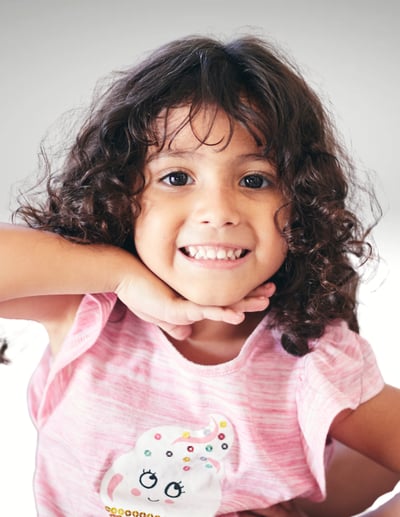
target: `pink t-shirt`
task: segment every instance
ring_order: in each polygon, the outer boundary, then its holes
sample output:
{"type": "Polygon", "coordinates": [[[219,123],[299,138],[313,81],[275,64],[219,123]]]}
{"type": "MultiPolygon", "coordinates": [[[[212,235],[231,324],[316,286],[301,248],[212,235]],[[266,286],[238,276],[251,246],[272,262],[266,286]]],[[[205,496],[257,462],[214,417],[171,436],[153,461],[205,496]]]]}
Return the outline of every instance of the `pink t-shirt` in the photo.
{"type": "Polygon", "coordinates": [[[32,379],[29,392],[30,411],[38,430],[38,442],[35,487],[38,515],[42,517],[94,517],[119,516],[144,517],[212,517],[216,515],[235,515],[239,511],[265,507],[300,496],[321,500],[325,493],[324,467],[328,430],[333,419],[343,408],[354,408],[379,392],[384,385],[370,346],[342,322],[332,323],[322,338],[312,343],[313,351],[300,359],[283,351],[278,333],[267,329],[267,316],[248,338],[239,355],[227,363],[208,366],[192,363],[180,354],[158,327],[140,320],[120,303],[112,293],[84,297],[73,326],[58,356],[53,360],[47,350],[32,379]]]}

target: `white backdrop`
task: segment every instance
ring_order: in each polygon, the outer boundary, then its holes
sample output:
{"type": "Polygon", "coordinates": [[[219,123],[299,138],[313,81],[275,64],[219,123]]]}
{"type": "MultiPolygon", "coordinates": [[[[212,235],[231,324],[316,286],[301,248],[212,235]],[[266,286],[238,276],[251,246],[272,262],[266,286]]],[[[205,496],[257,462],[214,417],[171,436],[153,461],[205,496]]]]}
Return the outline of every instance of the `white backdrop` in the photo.
{"type": "MultiPolygon", "coordinates": [[[[400,345],[397,333],[397,301],[400,284],[400,252],[398,224],[400,217],[397,191],[399,170],[397,155],[400,137],[399,65],[400,59],[400,3],[395,0],[343,0],[332,2],[317,0],[202,0],[138,2],[134,0],[2,0],[0,7],[0,133],[1,157],[0,220],[7,221],[17,184],[36,169],[39,142],[49,128],[64,111],[86,104],[98,79],[112,70],[129,65],[147,51],[170,39],[192,33],[208,33],[227,37],[238,32],[255,32],[274,40],[294,57],[311,83],[325,98],[357,162],[364,168],[376,171],[378,191],[385,214],[375,236],[383,260],[375,279],[361,290],[360,316],[363,334],[372,342],[384,375],[388,382],[400,387],[400,345]]],[[[46,337],[41,327],[32,324],[0,321],[0,328],[11,337],[13,365],[0,368],[0,486],[2,515],[34,515],[31,482],[34,460],[35,435],[26,410],[26,384],[41,353],[46,337]]]]}

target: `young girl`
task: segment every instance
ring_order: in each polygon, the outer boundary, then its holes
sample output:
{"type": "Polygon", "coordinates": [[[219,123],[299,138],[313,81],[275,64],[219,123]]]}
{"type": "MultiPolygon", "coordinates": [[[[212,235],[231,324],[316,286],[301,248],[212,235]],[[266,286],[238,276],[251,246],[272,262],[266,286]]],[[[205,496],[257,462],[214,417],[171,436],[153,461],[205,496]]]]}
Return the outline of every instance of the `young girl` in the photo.
{"type": "MultiPolygon", "coordinates": [[[[355,177],[321,104],[293,66],[260,39],[245,37],[226,44],[210,38],[188,37],[163,46],[137,66],[121,73],[94,106],[59,171],[49,172],[46,197],[22,205],[17,212],[29,228],[6,224],[1,227],[0,317],[39,320],[47,329],[50,345],[32,379],[29,392],[30,411],[39,432],[35,484],[38,516],[138,516],[211,517],[215,515],[316,516],[350,516],[368,507],[378,495],[395,486],[400,468],[400,391],[384,384],[369,345],[358,334],[355,298],[359,279],[358,266],[369,258],[370,250],[362,224],[351,209],[348,193],[355,177]]],[[[390,504],[391,516],[399,507],[396,498],[390,504]]]]}

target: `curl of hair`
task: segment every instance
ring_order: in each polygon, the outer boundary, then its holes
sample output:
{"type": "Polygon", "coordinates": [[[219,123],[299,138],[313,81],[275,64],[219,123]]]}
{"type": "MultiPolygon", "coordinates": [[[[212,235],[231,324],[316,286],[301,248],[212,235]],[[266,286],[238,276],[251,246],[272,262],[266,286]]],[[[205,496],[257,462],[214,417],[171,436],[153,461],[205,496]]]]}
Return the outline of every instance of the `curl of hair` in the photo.
{"type": "Polygon", "coordinates": [[[151,145],[161,148],[169,143],[170,135],[160,133],[155,126],[162,116],[166,120],[171,109],[184,105],[190,106],[190,112],[184,124],[189,123],[204,106],[223,110],[229,117],[232,132],[234,123],[238,122],[248,129],[269,159],[275,163],[281,188],[287,200],[288,221],[282,231],[288,247],[287,259],[273,278],[278,287],[271,305],[271,321],[282,329],[282,345],[291,354],[302,355],[308,352],[310,340],[320,337],[329,321],[342,318],[357,332],[356,293],[360,278],[358,267],[371,257],[371,247],[366,241],[368,231],[350,205],[350,189],[356,192],[354,167],[341,146],[332,123],[319,99],[288,58],[260,38],[245,36],[227,43],[208,37],[192,36],[168,43],[146,57],[140,64],[118,73],[109,87],[94,103],[59,171],[52,171],[46,153],[42,154],[46,171],[46,199],[36,203],[25,201],[15,213],[30,226],[52,231],[81,243],[109,243],[134,252],[134,222],[140,210],[140,194],[145,186],[144,169],[147,149],[151,145]]]}
{"type": "Polygon", "coordinates": [[[6,339],[4,338],[0,338],[0,364],[9,364],[10,362],[11,361],[7,358],[5,354],[8,348],[8,343],[6,339]]]}

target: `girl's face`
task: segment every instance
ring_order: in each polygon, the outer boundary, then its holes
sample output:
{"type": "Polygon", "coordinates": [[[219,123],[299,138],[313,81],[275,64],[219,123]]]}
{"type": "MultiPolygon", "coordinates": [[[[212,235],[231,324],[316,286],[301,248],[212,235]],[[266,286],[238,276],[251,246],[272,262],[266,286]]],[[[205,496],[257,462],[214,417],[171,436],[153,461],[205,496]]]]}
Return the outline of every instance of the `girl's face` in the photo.
{"type": "MultiPolygon", "coordinates": [[[[248,131],[237,123],[234,127],[233,135],[228,145],[229,123],[225,113],[219,110],[210,131],[211,110],[203,109],[192,122],[179,131],[162,149],[150,148],[145,165],[146,186],[140,198],[142,210],[135,223],[135,243],[138,254],[146,266],[180,295],[198,304],[228,306],[240,300],[271,277],[283,263],[286,253],[286,244],[275,224],[274,214],[285,202],[279,189],[274,166],[261,155],[262,150],[248,131]],[[206,144],[199,143],[207,135],[206,144]]],[[[171,110],[167,123],[167,135],[173,135],[188,113],[188,106],[171,110]]],[[[160,130],[165,130],[162,119],[160,130]]]]}

